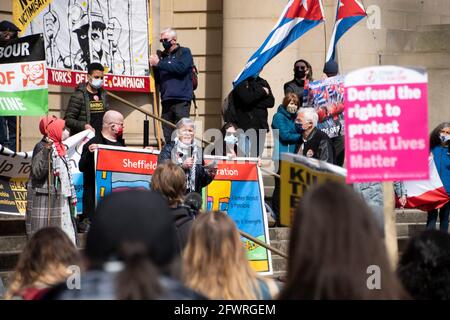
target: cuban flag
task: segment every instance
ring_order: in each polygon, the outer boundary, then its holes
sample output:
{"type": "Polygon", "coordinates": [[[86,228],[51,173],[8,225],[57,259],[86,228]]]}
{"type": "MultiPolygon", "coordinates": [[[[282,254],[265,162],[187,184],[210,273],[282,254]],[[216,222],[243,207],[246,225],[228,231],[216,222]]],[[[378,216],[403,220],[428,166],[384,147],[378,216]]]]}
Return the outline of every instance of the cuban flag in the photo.
{"type": "Polygon", "coordinates": [[[326,61],[329,61],[335,58],[335,49],[336,45],[339,40],[344,34],[346,32],[357,23],[365,17],[367,16],[363,5],[357,0],[338,0],[337,12],[336,19],[326,58],[326,61]]]}
{"type": "Polygon", "coordinates": [[[280,52],[294,41],[311,29],[315,27],[324,21],[323,10],[321,0],[290,0],[284,9],[277,23],[259,49],[252,55],[242,71],[238,76],[233,83],[234,86],[251,76],[257,75],[268,62],[280,52]]]}

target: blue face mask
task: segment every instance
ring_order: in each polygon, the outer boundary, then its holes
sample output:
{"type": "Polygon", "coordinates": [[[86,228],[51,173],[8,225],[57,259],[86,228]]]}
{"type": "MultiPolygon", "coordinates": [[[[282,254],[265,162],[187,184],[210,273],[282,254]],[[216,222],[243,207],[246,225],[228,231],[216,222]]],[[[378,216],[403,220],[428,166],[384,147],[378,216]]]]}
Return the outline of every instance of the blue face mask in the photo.
{"type": "Polygon", "coordinates": [[[302,134],[305,130],[303,128],[303,124],[301,123],[295,123],[295,128],[298,133],[302,134]]]}

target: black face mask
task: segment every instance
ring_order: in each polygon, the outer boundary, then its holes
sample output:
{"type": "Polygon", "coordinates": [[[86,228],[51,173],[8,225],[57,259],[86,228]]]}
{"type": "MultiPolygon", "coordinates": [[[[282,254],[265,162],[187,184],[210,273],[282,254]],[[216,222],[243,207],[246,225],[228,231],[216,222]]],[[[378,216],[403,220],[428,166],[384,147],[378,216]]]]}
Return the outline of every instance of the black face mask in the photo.
{"type": "Polygon", "coordinates": [[[303,79],[304,78],[306,74],[305,70],[297,69],[295,71],[295,78],[299,79],[303,79]]]}

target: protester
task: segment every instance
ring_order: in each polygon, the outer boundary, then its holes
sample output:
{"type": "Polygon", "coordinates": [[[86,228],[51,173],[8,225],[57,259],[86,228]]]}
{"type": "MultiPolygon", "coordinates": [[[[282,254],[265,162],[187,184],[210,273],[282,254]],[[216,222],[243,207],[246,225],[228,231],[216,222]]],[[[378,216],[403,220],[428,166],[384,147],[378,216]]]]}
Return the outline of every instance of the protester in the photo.
{"type": "Polygon", "coordinates": [[[219,156],[225,156],[230,158],[241,157],[246,157],[250,156],[250,152],[248,144],[246,147],[245,138],[243,132],[234,122],[226,122],[220,130],[221,136],[222,145],[219,146],[220,142],[216,145],[216,149],[213,150],[212,154],[219,156]],[[218,149],[221,147],[223,149],[218,149]]]}
{"type": "MultiPolygon", "coordinates": [[[[363,183],[354,183],[353,186],[354,190],[359,194],[360,194],[366,203],[371,209],[377,224],[383,235],[384,233],[384,201],[383,184],[380,182],[367,182],[363,183]]],[[[407,201],[407,190],[402,182],[394,182],[393,184],[395,193],[399,200],[400,205],[404,207],[407,201]]]]}
{"type": "Polygon", "coordinates": [[[187,206],[183,205],[183,202],[186,189],[186,178],[183,170],[177,165],[171,162],[167,162],[158,166],[153,174],[151,184],[152,190],[159,192],[167,199],[171,213],[174,218],[177,231],[178,241],[181,252],[185,247],[191,227],[195,218],[195,214],[187,206]]]}
{"type": "Polygon", "coordinates": [[[216,173],[216,168],[204,166],[203,157],[201,149],[194,140],[195,126],[193,121],[188,118],[183,118],[176,123],[177,135],[174,140],[166,144],[160,152],[158,160],[158,164],[162,164],[167,161],[171,161],[176,164],[182,167],[185,173],[186,179],[186,193],[191,192],[196,192],[201,193],[202,188],[211,183],[216,173]]]}
{"type": "Polygon", "coordinates": [[[237,229],[233,221],[223,212],[207,212],[199,215],[192,227],[187,246],[183,254],[183,275],[186,285],[212,299],[223,299],[227,300],[244,299],[272,299],[278,292],[278,288],[272,279],[259,277],[251,267],[248,260],[237,229]]]}
{"type": "MultiPolygon", "coordinates": [[[[281,153],[295,153],[298,145],[301,140],[302,136],[296,129],[295,121],[297,112],[299,108],[299,99],[296,93],[289,92],[287,93],[273,118],[272,125],[275,139],[274,143],[273,160],[277,169],[277,174],[280,174],[280,168],[279,164],[281,153]]],[[[280,194],[280,182],[279,178],[275,178],[275,186],[272,199],[272,208],[277,218],[276,220],[279,225],[280,194]]]]}
{"type": "MultiPolygon", "coordinates": [[[[338,119],[333,122],[341,122],[339,131],[337,136],[331,137],[331,142],[333,146],[335,154],[335,164],[339,166],[343,166],[345,158],[345,151],[344,124],[338,119]]],[[[324,66],[323,70],[325,77],[330,77],[337,76],[339,72],[339,68],[337,62],[333,60],[329,60],[331,61],[326,62],[324,66]]],[[[344,106],[342,102],[340,103],[335,103],[332,107],[333,113],[329,113],[330,116],[334,116],[338,114],[343,110],[344,106]]],[[[319,115],[319,119],[322,117],[319,115]]]]}
{"type": "Polygon", "coordinates": [[[84,130],[89,129],[99,134],[102,129],[102,120],[105,113],[110,109],[106,91],[102,88],[104,75],[104,67],[99,63],[91,63],[88,67],[88,82],[79,84],[75,91],[71,96],[68,105],[64,118],[73,135],[84,130]]]}
{"type": "Polygon", "coordinates": [[[284,94],[286,95],[289,93],[295,93],[299,98],[300,103],[299,104],[300,107],[303,107],[307,101],[304,101],[305,94],[305,81],[309,81],[309,82],[313,81],[313,72],[311,64],[305,60],[302,59],[295,61],[293,70],[294,72],[294,79],[284,84],[284,94]]]}
{"type": "Polygon", "coordinates": [[[435,230],[428,230],[411,239],[405,251],[402,255],[397,270],[398,275],[405,288],[414,299],[419,300],[450,300],[450,236],[443,232],[435,230]]]}
{"type": "MultiPolygon", "coordinates": [[[[173,28],[168,28],[161,31],[160,41],[165,50],[150,56],[150,65],[155,67],[155,77],[157,81],[161,95],[162,107],[161,117],[164,119],[173,123],[177,123],[181,118],[189,118],[191,102],[193,98],[193,90],[192,69],[194,65],[193,58],[190,49],[186,47],[181,47],[177,42],[177,33],[173,28]]],[[[172,137],[173,128],[163,124],[163,132],[166,144],[170,142],[172,137]]]]}
{"type": "MultiPolygon", "coordinates": [[[[17,127],[17,116],[4,116],[0,118],[0,144],[8,148],[13,151],[16,151],[16,141],[17,137],[16,133],[17,127]]],[[[18,33],[20,30],[16,25],[8,21],[4,20],[5,21],[0,22],[0,47],[6,46],[10,41],[18,38],[18,33]]]]}
{"type": "Polygon", "coordinates": [[[318,116],[313,108],[300,108],[295,121],[296,130],[301,134],[303,143],[300,147],[298,153],[310,158],[314,158],[320,160],[333,164],[334,162],[334,152],[333,147],[329,138],[325,133],[317,129],[318,116]]]}
{"type": "Polygon", "coordinates": [[[337,62],[333,60],[328,60],[324,65],[323,72],[326,78],[327,77],[332,77],[338,75],[339,71],[339,67],[337,62]]]}
{"type": "Polygon", "coordinates": [[[76,243],[76,234],[73,219],[76,213],[76,204],[77,200],[71,172],[71,164],[67,157],[66,147],[62,142],[69,136],[69,132],[65,127],[65,121],[54,116],[46,116],[40,120],[39,127],[41,133],[43,137],[39,143],[34,147],[33,152],[31,168],[27,191],[26,230],[28,237],[31,237],[35,232],[44,227],[51,226],[60,227],[65,232],[74,243],[76,243]]]}
{"type": "MultiPolygon", "coordinates": [[[[430,148],[439,176],[448,195],[450,195],[450,126],[450,122],[443,122],[432,131],[430,135],[430,148]]],[[[440,230],[448,233],[450,206],[450,202],[447,202],[443,207],[439,209],[439,218],[440,230]]],[[[435,209],[428,212],[427,225],[427,229],[436,229],[436,224],[438,213],[438,209],[435,209]]]]}
{"type": "Polygon", "coordinates": [[[100,203],[86,239],[85,255],[87,270],[81,273],[79,289],[69,289],[65,284],[55,288],[45,297],[49,299],[70,300],[106,300],[123,299],[132,300],[169,299],[173,300],[198,299],[203,298],[176,280],[176,272],[178,252],[175,226],[166,200],[156,192],[141,190],[130,190],[110,194],[100,203]]]}
{"type": "Polygon", "coordinates": [[[83,174],[83,214],[79,218],[79,226],[80,232],[85,232],[89,227],[89,221],[93,219],[95,208],[95,172],[94,153],[99,144],[115,146],[125,146],[125,142],[122,137],[124,125],[123,124],[124,119],[121,113],[113,110],[109,110],[104,115],[102,123],[102,131],[86,143],[83,148],[79,163],[79,169],[83,174]]]}
{"type": "Polygon", "coordinates": [[[251,151],[250,156],[255,157],[260,157],[264,150],[266,134],[269,130],[268,119],[268,108],[273,108],[275,100],[268,82],[262,78],[256,75],[257,76],[252,76],[241,82],[233,89],[232,93],[236,111],[236,125],[246,132],[247,137],[250,137],[251,141],[246,140],[246,145],[250,145],[251,151]],[[248,134],[247,130],[254,129],[253,133],[248,134]]]}
{"type": "Polygon", "coordinates": [[[66,280],[72,273],[70,267],[79,267],[81,263],[78,251],[74,244],[60,228],[52,227],[46,227],[36,232],[26,244],[21,253],[5,297],[7,299],[37,300],[44,296],[50,287],[66,280]]]}
{"type": "Polygon", "coordinates": [[[383,240],[377,227],[370,210],[361,198],[348,186],[344,184],[330,181],[310,189],[303,197],[295,211],[293,226],[290,234],[289,255],[287,275],[285,286],[280,295],[280,299],[315,299],[336,300],[359,299],[384,299],[388,300],[408,298],[406,294],[389,263],[383,240]]]}

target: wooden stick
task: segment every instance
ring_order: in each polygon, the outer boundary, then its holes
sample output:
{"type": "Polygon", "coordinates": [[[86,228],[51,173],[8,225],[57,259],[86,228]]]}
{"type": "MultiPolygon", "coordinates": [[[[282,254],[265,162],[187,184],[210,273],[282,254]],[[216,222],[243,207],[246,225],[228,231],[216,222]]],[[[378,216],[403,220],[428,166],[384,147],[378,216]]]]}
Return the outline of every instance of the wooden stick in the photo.
{"type": "Polygon", "coordinates": [[[398,261],[398,247],[396,225],[395,207],[393,195],[394,195],[393,182],[384,182],[383,185],[384,209],[384,223],[385,243],[388,255],[392,267],[395,271],[398,261]]]}

